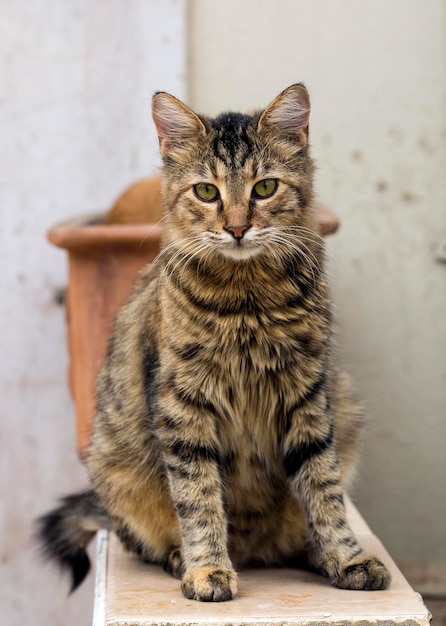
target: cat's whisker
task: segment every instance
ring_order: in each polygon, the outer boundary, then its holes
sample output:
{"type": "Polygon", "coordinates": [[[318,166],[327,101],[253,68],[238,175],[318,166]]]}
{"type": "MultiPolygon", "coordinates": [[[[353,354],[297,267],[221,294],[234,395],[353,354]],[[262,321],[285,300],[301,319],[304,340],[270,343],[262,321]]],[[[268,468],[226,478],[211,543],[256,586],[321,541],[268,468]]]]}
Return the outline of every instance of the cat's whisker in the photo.
{"type": "Polygon", "coordinates": [[[190,238],[184,238],[186,239],[177,240],[173,242],[162,248],[158,254],[154,259],[152,262],[154,264],[171,249],[181,243],[188,240],[190,238]]]}
{"type": "Polygon", "coordinates": [[[304,247],[308,254],[313,260],[314,264],[317,268],[319,272],[321,269],[319,261],[312,251],[308,247],[300,238],[292,237],[294,238],[290,239],[284,234],[280,234],[274,233],[275,240],[285,244],[292,248],[295,247],[297,251],[301,251],[297,244],[299,244],[304,247]]]}
{"type": "Polygon", "coordinates": [[[191,244],[194,244],[201,241],[202,237],[199,235],[195,235],[197,236],[193,236],[175,240],[171,243],[166,246],[162,251],[163,253],[172,249],[173,248],[178,248],[177,252],[182,253],[180,252],[184,251],[183,246],[185,247],[191,244]]]}
{"type": "MultiPolygon", "coordinates": [[[[313,283],[315,287],[317,286],[317,282],[315,274],[315,267],[311,261],[308,255],[296,245],[295,249],[301,257],[302,258],[307,262],[307,266],[311,272],[313,283]]],[[[316,268],[319,274],[320,274],[320,269],[317,265],[316,268]]]]}
{"type": "Polygon", "coordinates": [[[319,260],[306,244],[305,245],[304,241],[300,238],[297,239],[297,244],[300,244],[305,250],[307,255],[313,259],[314,263],[314,265],[317,269],[320,274],[321,272],[321,265],[319,260]]]}
{"type": "Polygon", "coordinates": [[[178,240],[176,240],[164,248],[164,249],[157,258],[161,256],[162,253],[170,251],[173,248],[180,246],[179,248],[172,256],[165,265],[161,273],[160,278],[160,285],[161,283],[161,279],[166,275],[170,276],[176,267],[176,265],[172,270],[172,264],[187,251],[187,247],[198,243],[203,240],[201,236],[192,236],[194,237],[189,237],[178,240]]]}
{"type": "Polygon", "coordinates": [[[154,224],[148,224],[148,229],[146,233],[139,243],[139,248],[141,248],[142,247],[144,243],[151,234],[152,233],[154,228],[157,224],[153,223],[154,224]]]}
{"type": "MultiPolygon", "coordinates": [[[[179,281],[182,282],[183,276],[187,268],[190,264],[197,256],[202,254],[203,252],[207,252],[210,246],[206,243],[198,248],[192,253],[189,256],[186,260],[179,276],[179,281]]],[[[203,255],[197,265],[197,276],[200,263],[203,259],[203,255]]]]}
{"type": "Polygon", "coordinates": [[[205,253],[202,257],[197,265],[197,276],[199,271],[201,263],[205,263],[214,250],[214,246],[209,242],[207,242],[207,250],[206,248],[205,253]]]}
{"type": "MultiPolygon", "coordinates": [[[[304,241],[323,249],[325,256],[333,261],[339,268],[339,260],[336,256],[326,245],[324,239],[320,234],[309,228],[302,226],[276,226],[271,228],[272,231],[279,231],[283,237],[292,237],[294,242],[296,238],[300,243],[307,250],[308,254],[314,255],[307,244],[304,244],[304,241]],[[312,235],[311,237],[306,237],[301,233],[312,235]]],[[[319,272],[321,272],[319,260],[317,263],[319,272]]]]}
{"type": "Polygon", "coordinates": [[[141,240],[138,247],[142,247],[143,244],[153,231],[153,227],[160,225],[162,221],[168,218],[173,212],[172,210],[164,215],[158,220],[155,222],[145,224],[150,227],[149,228],[147,232],[141,240]]]}
{"type": "Polygon", "coordinates": [[[164,277],[164,275],[169,274],[170,267],[181,254],[183,250],[179,249],[181,250],[177,250],[164,266],[160,276],[160,278],[164,277]]]}
{"type": "Polygon", "coordinates": [[[304,227],[298,226],[284,226],[286,227],[279,226],[277,228],[285,232],[288,231],[305,232],[309,234],[315,235],[320,241],[318,241],[312,238],[306,238],[301,236],[298,238],[307,240],[316,245],[324,249],[325,255],[330,259],[335,262],[338,267],[340,266],[339,260],[333,252],[328,247],[325,243],[324,238],[310,229],[304,227]]]}
{"type": "MultiPolygon", "coordinates": [[[[202,242],[202,244],[200,245],[193,251],[187,255],[186,259],[184,259],[184,264],[182,269],[179,275],[179,281],[181,284],[183,275],[187,267],[192,261],[192,260],[202,252],[208,248],[208,244],[206,242],[202,242]]],[[[178,263],[176,267],[175,265],[174,272],[175,268],[179,265],[178,263]]]]}
{"type": "Polygon", "coordinates": [[[205,262],[207,258],[211,255],[214,250],[213,246],[207,242],[206,243],[204,247],[203,247],[201,251],[198,253],[202,255],[197,265],[196,271],[198,276],[201,264],[205,262]]]}
{"type": "Polygon", "coordinates": [[[324,238],[313,230],[302,226],[275,226],[274,228],[283,232],[287,232],[291,231],[296,232],[307,235],[312,235],[312,237],[307,238],[315,244],[321,247],[325,247],[324,238]]]}
{"type": "Polygon", "coordinates": [[[177,268],[183,264],[183,267],[179,276],[179,280],[181,283],[183,274],[187,266],[192,261],[194,257],[207,248],[208,243],[203,241],[201,237],[195,248],[191,250],[186,252],[186,254],[184,250],[179,251],[180,253],[180,258],[182,254],[182,257],[169,272],[169,276],[171,276],[176,272],[177,268]]]}
{"type": "Polygon", "coordinates": [[[318,242],[308,238],[300,236],[299,234],[299,240],[302,241],[309,241],[313,244],[315,244],[323,248],[324,256],[325,257],[333,261],[338,267],[340,266],[339,261],[335,254],[325,245],[323,245],[318,242]]]}
{"type": "Polygon", "coordinates": [[[176,269],[184,260],[185,255],[190,254],[183,249],[178,249],[175,253],[170,259],[163,270],[163,274],[165,274],[169,277],[174,273],[176,269]]]}
{"type": "Polygon", "coordinates": [[[296,235],[279,230],[281,236],[286,239],[291,243],[295,241],[301,245],[306,249],[308,253],[313,259],[319,270],[320,270],[320,261],[313,252],[310,248],[304,241],[308,241],[312,243],[319,245],[318,242],[314,242],[313,240],[303,236],[298,233],[296,237],[296,235]]]}
{"type": "MultiPolygon", "coordinates": [[[[311,260],[310,256],[303,251],[296,243],[295,241],[289,241],[283,238],[278,235],[276,235],[271,239],[276,242],[282,245],[280,246],[285,246],[285,250],[281,249],[285,252],[287,252],[287,247],[290,252],[286,255],[292,257],[291,251],[292,252],[296,253],[306,262],[307,266],[311,273],[314,284],[316,285],[316,277],[314,271],[315,268],[320,275],[321,269],[318,263],[311,260]]],[[[315,259],[314,255],[312,255],[314,258],[315,259]]]]}

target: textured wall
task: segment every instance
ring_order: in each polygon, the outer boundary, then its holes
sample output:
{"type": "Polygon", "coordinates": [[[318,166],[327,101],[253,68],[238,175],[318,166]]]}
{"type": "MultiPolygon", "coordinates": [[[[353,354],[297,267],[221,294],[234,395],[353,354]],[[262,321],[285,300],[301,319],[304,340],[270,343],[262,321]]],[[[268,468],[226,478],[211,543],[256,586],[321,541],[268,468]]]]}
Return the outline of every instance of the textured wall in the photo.
{"type": "Polygon", "coordinates": [[[331,2],[320,0],[244,0],[192,0],[190,15],[190,102],[199,109],[211,113],[226,107],[246,109],[268,103],[281,89],[294,82],[304,81],[311,91],[313,104],[311,139],[318,167],[317,187],[321,197],[340,215],[343,229],[329,242],[330,260],[343,360],[355,377],[371,418],[356,499],[367,518],[396,557],[446,561],[446,446],[446,265],[435,262],[431,246],[446,233],[446,6],[443,0],[338,0],[331,2]]]}
{"type": "Polygon", "coordinates": [[[33,626],[83,625],[91,622],[93,578],[70,599],[66,598],[68,583],[37,561],[31,538],[31,520],[54,503],[56,497],[85,485],[85,475],[75,453],[73,406],[68,394],[66,376],[65,322],[62,308],[54,303],[54,292],[66,284],[65,253],[48,245],[44,234],[52,224],[74,214],[107,207],[123,186],[158,167],[158,149],[150,118],[150,97],[156,89],[170,89],[180,97],[184,96],[184,3],[180,0],[104,0],[52,2],[48,0],[0,2],[0,342],[2,358],[0,365],[0,413],[1,461],[0,484],[0,623],[10,626],[29,624],[33,626]]]}

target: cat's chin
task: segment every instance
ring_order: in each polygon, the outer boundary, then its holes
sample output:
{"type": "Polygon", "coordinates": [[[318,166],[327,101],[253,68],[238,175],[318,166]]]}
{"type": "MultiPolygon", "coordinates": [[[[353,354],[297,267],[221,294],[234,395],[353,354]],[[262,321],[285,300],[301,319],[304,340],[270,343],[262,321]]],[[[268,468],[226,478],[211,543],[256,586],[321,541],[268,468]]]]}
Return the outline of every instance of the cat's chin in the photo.
{"type": "Polygon", "coordinates": [[[230,245],[219,247],[218,252],[226,258],[231,259],[237,261],[247,260],[252,258],[256,256],[261,252],[261,246],[241,245],[230,245]]]}

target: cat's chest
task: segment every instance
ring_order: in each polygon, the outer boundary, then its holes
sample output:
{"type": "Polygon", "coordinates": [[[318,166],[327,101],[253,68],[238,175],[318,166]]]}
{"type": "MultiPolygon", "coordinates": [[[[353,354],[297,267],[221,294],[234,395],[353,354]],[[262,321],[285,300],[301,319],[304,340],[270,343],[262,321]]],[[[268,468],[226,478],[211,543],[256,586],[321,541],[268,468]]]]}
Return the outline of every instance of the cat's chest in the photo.
{"type": "Polygon", "coordinates": [[[299,386],[299,381],[306,378],[308,368],[313,365],[314,358],[306,354],[310,338],[314,334],[305,315],[300,312],[278,312],[274,315],[263,315],[229,316],[217,320],[211,328],[200,328],[197,333],[197,324],[191,321],[174,334],[170,333],[169,347],[162,356],[164,376],[174,376],[181,387],[198,390],[210,402],[221,408],[222,412],[236,416],[246,422],[260,415],[267,419],[272,418],[299,386]]]}
{"type": "Polygon", "coordinates": [[[323,357],[323,346],[326,340],[327,320],[302,301],[292,299],[287,291],[277,294],[273,302],[267,300],[265,294],[256,294],[252,291],[243,292],[237,300],[235,291],[230,298],[213,300],[204,289],[192,297],[191,293],[176,289],[166,292],[163,302],[162,319],[163,339],[161,353],[161,380],[175,380],[174,385],[206,404],[215,407],[215,413],[230,438],[238,438],[242,432],[252,432],[255,441],[267,444],[265,438],[277,438],[274,430],[282,418],[286,407],[291,406],[306,386],[306,381],[323,357]]]}
{"type": "MultiPolygon", "coordinates": [[[[218,423],[219,437],[223,448],[229,451],[239,450],[243,452],[239,459],[239,463],[244,459],[260,463],[273,456],[278,439],[278,433],[284,412],[283,405],[289,383],[285,375],[255,366],[247,354],[235,351],[228,351],[225,356],[223,353],[214,366],[206,370],[206,377],[200,378],[203,382],[202,391],[216,410],[215,417],[218,423]]],[[[245,474],[241,463],[240,475],[245,474]]]]}

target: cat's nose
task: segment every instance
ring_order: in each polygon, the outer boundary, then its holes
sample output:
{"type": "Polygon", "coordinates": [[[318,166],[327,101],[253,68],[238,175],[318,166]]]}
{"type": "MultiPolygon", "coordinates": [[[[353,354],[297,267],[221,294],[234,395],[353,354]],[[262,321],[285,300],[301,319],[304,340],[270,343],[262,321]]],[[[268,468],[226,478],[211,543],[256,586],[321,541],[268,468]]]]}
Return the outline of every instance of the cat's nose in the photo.
{"type": "Polygon", "coordinates": [[[243,237],[245,233],[250,227],[250,225],[246,224],[242,224],[244,225],[230,225],[223,227],[226,231],[230,232],[235,239],[239,240],[243,237]]]}

